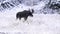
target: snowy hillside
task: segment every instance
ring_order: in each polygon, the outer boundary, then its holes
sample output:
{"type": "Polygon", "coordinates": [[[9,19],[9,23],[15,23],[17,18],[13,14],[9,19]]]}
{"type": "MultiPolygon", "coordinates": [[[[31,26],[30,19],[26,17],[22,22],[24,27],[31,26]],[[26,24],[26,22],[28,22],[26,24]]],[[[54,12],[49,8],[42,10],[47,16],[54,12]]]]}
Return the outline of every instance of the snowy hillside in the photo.
{"type": "MultiPolygon", "coordinates": [[[[24,1],[21,0],[20,1],[22,1],[22,4],[21,4],[16,0],[17,2],[15,3],[15,1],[15,0],[14,0],[13,1],[12,3],[11,1],[11,0],[9,0],[9,3],[11,3],[11,4],[12,5],[8,4],[5,5],[6,8],[4,8],[4,7],[0,5],[1,9],[0,7],[0,34],[60,34],[60,14],[58,14],[60,11],[58,13],[57,11],[59,10],[54,10],[47,8],[49,7],[44,8],[48,2],[46,2],[47,0],[46,1],[42,0],[41,2],[41,0],[37,0],[35,1],[33,0],[35,2],[34,3],[32,2],[30,2],[29,1],[29,0],[23,0],[24,1]],[[20,20],[16,20],[16,13],[19,12],[23,11],[24,10],[28,10],[29,9],[34,9],[34,12],[33,17],[30,17],[30,15],[26,21],[25,22],[23,18],[20,20]],[[10,6],[13,5],[13,6],[15,7],[10,6]],[[8,8],[9,5],[10,8],[8,8]],[[30,4],[32,3],[34,4],[30,4]],[[12,4],[13,3],[14,3],[14,4],[12,4]],[[27,5],[27,3],[28,3],[28,4],[27,5]],[[7,5],[7,6],[6,7],[6,5],[7,5]],[[53,13],[52,14],[52,12],[53,12],[53,13]]],[[[0,3],[4,1],[4,0],[3,1],[1,0],[1,2],[0,3]]],[[[5,1],[8,2],[7,0],[5,1]]],[[[32,0],[31,0],[30,1],[31,1],[32,1],[32,0]]]]}
{"type": "MultiPolygon", "coordinates": [[[[13,8],[15,9],[10,10],[6,10],[6,12],[0,12],[0,31],[5,33],[6,34],[60,34],[60,15],[58,14],[45,14],[47,15],[41,14],[34,14],[34,17],[28,17],[27,21],[23,22],[24,21],[23,17],[22,20],[19,21],[18,19],[17,21],[15,16],[19,9],[19,11],[22,11],[23,9],[20,10],[20,7],[18,10],[14,8],[19,8],[17,7],[13,8]],[[12,13],[12,11],[13,11],[13,12],[12,13]]],[[[26,9],[28,9],[27,7],[26,9]]],[[[25,5],[25,7],[26,7],[26,6],[25,5]]]]}
{"type": "Polygon", "coordinates": [[[23,18],[21,21],[16,20],[15,17],[10,15],[11,16],[6,15],[8,16],[4,15],[6,16],[1,16],[0,19],[0,31],[8,33],[12,33],[10,32],[15,33],[13,32],[17,33],[20,32],[22,34],[26,34],[24,33],[29,34],[34,34],[32,33],[37,34],[38,32],[38,34],[42,33],[40,34],[60,34],[60,15],[55,14],[53,15],[46,15],[42,14],[38,15],[39,14],[34,14],[34,17],[30,17],[26,20],[28,21],[23,22],[23,18]],[[29,24],[28,25],[28,23],[29,23],[29,24]]]}

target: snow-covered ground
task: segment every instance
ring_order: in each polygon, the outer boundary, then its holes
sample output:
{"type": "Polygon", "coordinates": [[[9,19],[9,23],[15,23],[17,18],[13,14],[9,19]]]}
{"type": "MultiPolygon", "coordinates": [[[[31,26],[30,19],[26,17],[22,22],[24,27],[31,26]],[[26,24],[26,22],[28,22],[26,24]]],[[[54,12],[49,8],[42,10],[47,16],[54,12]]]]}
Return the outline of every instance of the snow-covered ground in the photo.
{"type": "MultiPolygon", "coordinates": [[[[33,14],[34,16],[33,17],[28,17],[27,21],[23,22],[25,20],[22,18],[22,20],[16,20],[16,14],[18,11],[23,11],[23,10],[26,10],[32,7],[29,7],[29,6],[27,7],[27,6],[22,5],[22,6],[19,5],[20,6],[14,7],[13,9],[10,9],[8,10],[6,9],[6,10],[3,10],[3,12],[0,12],[0,30],[1,32],[7,32],[8,34],[60,34],[60,15],[59,14],[47,14],[45,15],[45,14],[33,14]],[[20,8],[19,7],[20,7],[20,8]],[[29,8],[28,7],[29,7],[29,8]]],[[[41,7],[42,8],[42,6],[41,7]]],[[[36,8],[34,7],[34,8],[36,8]]],[[[39,8],[40,8],[40,7],[39,8]]]]}
{"type": "MultiPolygon", "coordinates": [[[[22,22],[24,21],[20,21],[18,22],[15,18],[15,16],[10,16],[12,15],[8,16],[9,15],[1,16],[0,19],[0,31],[7,32],[13,32],[11,33],[16,32],[20,32],[26,34],[24,33],[29,34],[38,34],[36,33],[41,34],[60,34],[60,15],[55,14],[53,15],[46,15],[42,14],[38,15],[39,14],[34,14],[34,17],[30,17],[26,20],[28,21],[22,22]],[[29,23],[29,24],[28,25],[28,23],[29,23]]],[[[23,20],[23,19],[22,18],[22,20],[23,20]]]]}

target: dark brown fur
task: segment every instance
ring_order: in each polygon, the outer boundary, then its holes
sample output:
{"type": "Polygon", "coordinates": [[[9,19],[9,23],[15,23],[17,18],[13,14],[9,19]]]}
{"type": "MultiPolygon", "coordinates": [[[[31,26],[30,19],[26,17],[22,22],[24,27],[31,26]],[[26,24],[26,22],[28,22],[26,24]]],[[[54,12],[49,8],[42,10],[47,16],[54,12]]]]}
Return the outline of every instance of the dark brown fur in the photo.
{"type": "Polygon", "coordinates": [[[28,16],[34,17],[33,16],[33,14],[34,10],[32,8],[32,13],[30,10],[26,11],[28,10],[21,11],[23,12],[18,12],[16,15],[17,20],[19,18],[20,21],[22,17],[23,18],[26,20],[27,20],[28,16]]]}

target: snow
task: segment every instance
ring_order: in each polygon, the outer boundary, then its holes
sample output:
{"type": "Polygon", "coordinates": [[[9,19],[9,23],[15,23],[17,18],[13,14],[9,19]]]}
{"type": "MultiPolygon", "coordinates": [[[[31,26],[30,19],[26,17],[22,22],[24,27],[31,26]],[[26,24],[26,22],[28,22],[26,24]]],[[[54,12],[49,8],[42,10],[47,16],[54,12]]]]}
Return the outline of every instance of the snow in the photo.
{"type": "Polygon", "coordinates": [[[30,33],[31,34],[35,33],[35,34],[39,33],[38,34],[42,33],[40,34],[60,34],[60,15],[55,15],[57,14],[51,15],[46,15],[42,14],[38,15],[39,14],[34,14],[34,17],[30,17],[26,20],[28,21],[22,22],[24,21],[19,21],[18,23],[17,19],[16,21],[14,16],[6,17],[1,16],[0,19],[1,17],[0,22],[1,20],[0,25],[1,25],[0,27],[0,31],[7,32],[24,32],[28,34],[30,33]],[[2,22],[4,24],[2,25],[1,24],[2,22]],[[28,23],[29,23],[29,24],[28,25],[28,23]]]}
{"type": "Polygon", "coordinates": [[[56,0],[59,1],[60,1],[60,0],[56,0]]]}
{"type": "MultiPolygon", "coordinates": [[[[43,14],[32,14],[35,16],[31,17],[27,17],[29,18],[25,21],[24,21],[23,17],[22,20],[16,20],[16,13],[19,11],[27,10],[32,7],[27,6],[29,7],[22,5],[23,6],[20,5],[15,7],[12,9],[7,9],[9,10],[5,9],[7,10],[2,10],[5,12],[0,12],[0,31],[3,32],[7,32],[9,34],[60,34],[60,15],[58,14],[45,14],[47,15],[43,14]]],[[[33,7],[34,9],[36,8],[34,7],[33,7]]],[[[42,9],[42,4],[41,7],[42,9]]],[[[37,9],[37,6],[36,7],[37,9]]]]}

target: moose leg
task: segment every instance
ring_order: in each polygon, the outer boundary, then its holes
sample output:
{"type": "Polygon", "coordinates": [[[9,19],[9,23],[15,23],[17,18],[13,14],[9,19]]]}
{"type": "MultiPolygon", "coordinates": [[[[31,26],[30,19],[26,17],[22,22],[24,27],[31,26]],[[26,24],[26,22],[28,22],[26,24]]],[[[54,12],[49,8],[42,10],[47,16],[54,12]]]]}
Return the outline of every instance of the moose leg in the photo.
{"type": "Polygon", "coordinates": [[[20,20],[21,20],[20,16],[19,19],[20,20]]]}
{"type": "Polygon", "coordinates": [[[24,17],[25,21],[27,20],[27,17],[24,17]]]}
{"type": "Polygon", "coordinates": [[[24,21],[23,21],[24,23],[27,19],[27,17],[24,17],[24,21]]]}
{"type": "Polygon", "coordinates": [[[29,24],[28,20],[27,19],[28,17],[23,18],[25,19],[24,23],[26,21],[29,24]],[[27,20],[27,21],[26,20],[27,20]]]}

